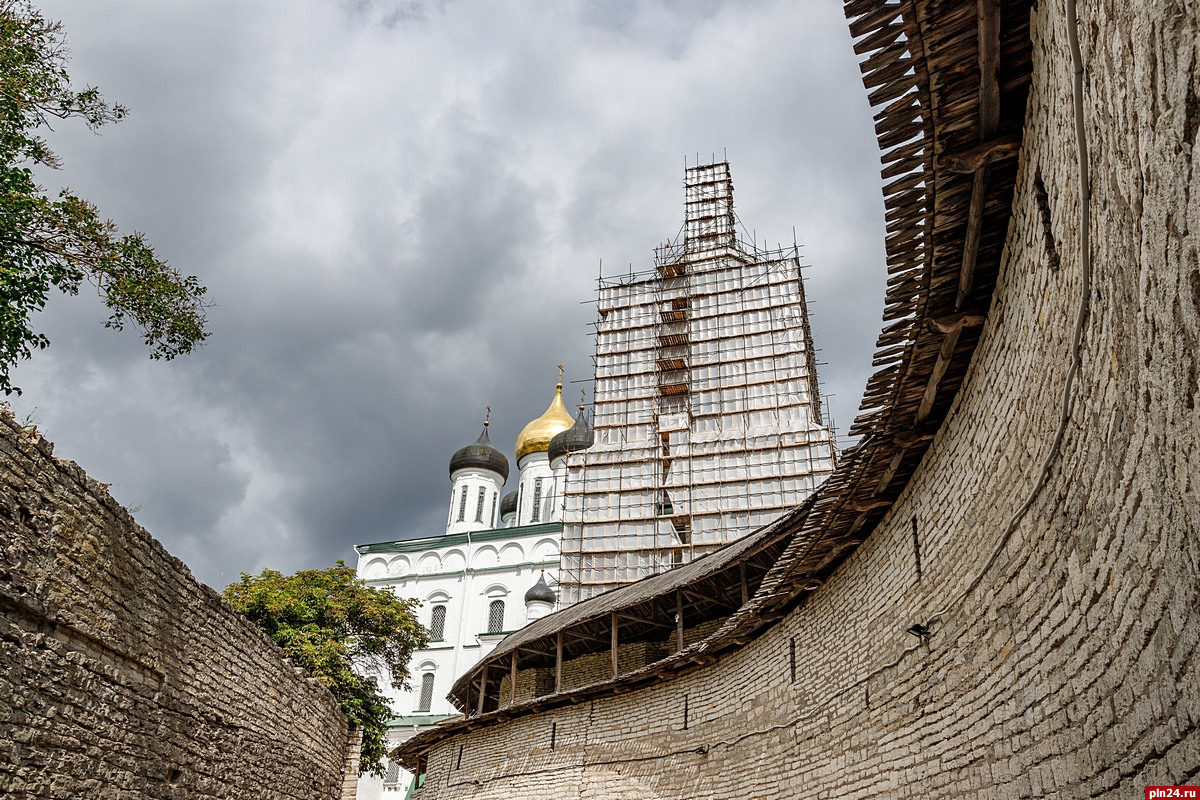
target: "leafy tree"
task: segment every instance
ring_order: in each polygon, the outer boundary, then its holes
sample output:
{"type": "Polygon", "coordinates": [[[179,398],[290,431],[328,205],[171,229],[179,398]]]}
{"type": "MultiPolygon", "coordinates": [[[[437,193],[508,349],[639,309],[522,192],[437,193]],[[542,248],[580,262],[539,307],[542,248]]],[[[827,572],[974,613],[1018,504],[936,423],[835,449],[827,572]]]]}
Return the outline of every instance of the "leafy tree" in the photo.
{"type": "Polygon", "coordinates": [[[106,103],[94,86],[76,92],[66,71],[67,53],[60,23],[47,20],[25,0],[0,0],[0,388],[7,394],[21,391],[10,382],[10,370],[17,360],[30,358],[33,350],[48,347],[48,338],[30,328],[30,312],[44,308],[51,285],[68,294],[77,294],[85,279],[93,284],[111,312],[105,327],[121,330],[128,321],[141,331],[152,359],[170,359],[189,352],[206,338],[206,290],[194,276],[185,276],[156,255],[141,233],[121,235],[113,223],[100,218],[96,206],[64,189],[52,200],[34,180],[32,167],[58,168],[61,162],[37,133],[43,128],[50,129],[52,120],[79,118],[93,131],[108,123],[118,122],[128,114],[126,107],[106,103]]]}
{"type": "Polygon", "coordinates": [[[409,688],[407,667],[414,650],[428,645],[428,631],[418,623],[413,613],[418,601],[398,598],[389,590],[370,588],[340,559],[335,566],[324,570],[306,570],[289,577],[268,569],[257,576],[242,573],[241,582],[228,585],[222,594],[229,603],[268,634],[294,663],[305,668],[332,692],[350,723],[362,729],[361,771],[383,775],[386,740],[386,721],[391,714],[374,678],[359,674],[367,668],[389,672],[393,686],[409,688]]]}

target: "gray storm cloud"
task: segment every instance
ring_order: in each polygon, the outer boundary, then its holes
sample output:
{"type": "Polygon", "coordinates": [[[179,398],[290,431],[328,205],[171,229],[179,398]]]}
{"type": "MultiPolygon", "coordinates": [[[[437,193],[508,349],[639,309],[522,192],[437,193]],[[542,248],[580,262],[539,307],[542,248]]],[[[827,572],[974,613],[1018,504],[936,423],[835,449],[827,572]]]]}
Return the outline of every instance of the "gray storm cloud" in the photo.
{"type": "MultiPolygon", "coordinates": [[[[843,433],[856,412],[880,323],[884,280],[881,182],[872,122],[839,3],[546,3],[487,2],[399,3],[284,1],[46,0],[41,8],[64,23],[73,54],[71,75],[133,108],[130,119],[95,136],[68,124],[48,136],[67,166],[40,177],[51,192],[66,184],[95,202],[124,229],[142,231],[178,268],[201,277],[214,297],[211,341],[201,352],[168,364],[149,362],[135,334],[103,331],[104,310],[95,297],[55,298],[36,321],[53,345],[17,370],[17,414],[32,413],[61,456],[77,461],[121,501],[201,579],[219,588],[243,571],[316,567],[353,557],[352,544],[441,532],[449,488],[445,467],[452,451],[477,437],[485,406],[493,407],[492,441],[509,451],[519,429],[548,405],[560,361],[570,381],[590,378],[594,281],[601,258],[608,273],[648,267],[653,246],[680,227],[684,158],[729,152],[740,218],[764,240],[803,243],[822,382],[843,433]]],[[[570,403],[585,382],[568,385],[570,403]]]]}

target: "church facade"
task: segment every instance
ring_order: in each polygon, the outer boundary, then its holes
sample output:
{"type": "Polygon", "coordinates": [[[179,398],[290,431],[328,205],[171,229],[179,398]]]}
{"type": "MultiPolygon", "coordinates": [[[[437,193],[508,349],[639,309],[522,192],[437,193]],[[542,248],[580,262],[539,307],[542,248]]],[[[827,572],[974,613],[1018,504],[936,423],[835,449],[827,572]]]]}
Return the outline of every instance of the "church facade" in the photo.
{"type": "MultiPolygon", "coordinates": [[[[556,610],[565,454],[568,448],[590,443],[582,410],[577,421],[562,404],[560,381],[548,410],[524,428],[516,441],[517,489],[502,494],[510,473],[508,458],[490,443],[487,421],[477,441],[456,451],[448,464],[451,487],[445,531],[434,536],[356,546],[358,575],[371,585],[420,602],[417,619],[431,632],[429,646],[414,653],[409,669],[409,686],[393,686],[384,674],[373,672],[395,715],[389,725],[389,750],[416,734],[458,713],[446,698],[455,680],[489,654],[505,635],[556,610]]],[[[361,776],[358,796],[364,800],[405,797],[410,788],[413,776],[392,762],[385,777],[361,776]]]]}

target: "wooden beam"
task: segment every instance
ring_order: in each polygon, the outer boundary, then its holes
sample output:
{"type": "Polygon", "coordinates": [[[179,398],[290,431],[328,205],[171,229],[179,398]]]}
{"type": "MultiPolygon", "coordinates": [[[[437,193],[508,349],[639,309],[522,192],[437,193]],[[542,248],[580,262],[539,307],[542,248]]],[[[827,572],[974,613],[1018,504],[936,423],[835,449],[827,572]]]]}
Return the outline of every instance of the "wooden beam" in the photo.
{"type": "Polygon", "coordinates": [[[935,161],[937,166],[952,173],[965,174],[973,173],[984,166],[1017,157],[1020,151],[1021,143],[1018,137],[1011,136],[1003,136],[966,149],[950,153],[942,153],[935,161]]]}
{"type": "Polygon", "coordinates": [[[1000,107],[1000,97],[998,75],[1000,56],[1000,0],[977,0],[978,28],[978,61],[980,72],[979,111],[980,141],[987,142],[994,138],[999,127],[1000,107]]]}
{"type": "Polygon", "coordinates": [[[604,639],[598,636],[579,632],[578,629],[572,630],[568,629],[564,629],[564,633],[570,630],[570,635],[576,639],[581,640],[587,640],[603,644],[606,643],[604,639]]]}
{"type": "Polygon", "coordinates": [[[562,684],[562,666],[563,644],[563,635],[561,629],[556,636],[556,652],[555,675],[555,686],[554,691],[556,695],[561,692],[562,684]]]}
{"type": "Polygon", "coordinates": [[[985,198],[991,169],[989,165],[975,171],[966,232],[964,237],[963,254],[958,293],[956,300],[955,311],[962,311],[973,288],[973,282],[982,228],[985,198]]]}
{"type": "Polygon", "coordinates": [[[749,600],[749,595],[745,564],[743,563],[739,565],[739,573],[741,596],[741,603],[743,606],[747,604],[749,600]]]}
{"type": "Polygon", "coordinates": [[[892,437],[894,442],[898,447],[905,448],[924,441],[932,440],[936,434],[936,430],[926,429],[922,429],[918,427],[911,430],[896,434],[892,437]]]}
{"type": "Polygon", "coordinates": [[[522,645],[521,649],[526,650],[527,654],[532,653],[550,658],[554,658],[555,653],[547,650],[543,650],[526,645],[522,645]]]}
{"type": "Polygon", "coordinates": [[[510,679],[510,706],[515,704],[516,694],[516,689],[518,665],[518,650],[514,649],[511,654],[510,679]]]}
{"type": "Polygon", "coordinates": [[[875,494],[882,494],[887,488],[899,467],[906,452],[906,448],[900,446],[896,451],[880,479],[875,490],[875,494]]]}
{"type": "Polygon", "coordinates": [[[885,498],[875,497],[866,499],[854,500],[849,503],[849,508],[856,511],[869,511],[878,508],[892,505],[894,501],[885,498]]]}
{"type": "Polygon", "coordinates": [[[484,706],[486,694],[487,677],[489,666],[489,662],[485,660],[481,674],[480,692],[478,702],[477,713],[482,714],[484,710],[484,706]]]}
{"type": "Polygon", "coordinates": [[[980,314],[974,314],[966,312],[960,312],[939,318],[931,318],[926,320],[927,329],[931,332],[946,334],[961,330],[968,327],[980,327],[986,322],[986,317],[980,314]]]}
{"type": "Polygon", "coordinates": [[[935,400],[938,386],[948,367],[958,341],[960,331],[956,331],[945,336],[931,375],[922,398],[916,417],[916,424],[921,424],[928,418],[935,400]]]}
{"type": "Polygon", "coordinates": [[[683,598],[681,589],[677,589],[676,594],[676,628],[677,652],[682,650],[684,646],[683,598]]]}
{"type": "Polygon", "coordinates": [[[671,624],[657,621],[647,618],[625,613],[619,613],[619,616],[629,621],[653,626],[657,626],[671,628],[675,627],[671,624]]]}
{"type": "Polygon", "coordinates": [[[616,612],[612,612],[610,621],[611,625],[611,646],[610,650],[611,660],[612,676],[615,680],[618,674],[618,632],[619,618],[616,612]]]}

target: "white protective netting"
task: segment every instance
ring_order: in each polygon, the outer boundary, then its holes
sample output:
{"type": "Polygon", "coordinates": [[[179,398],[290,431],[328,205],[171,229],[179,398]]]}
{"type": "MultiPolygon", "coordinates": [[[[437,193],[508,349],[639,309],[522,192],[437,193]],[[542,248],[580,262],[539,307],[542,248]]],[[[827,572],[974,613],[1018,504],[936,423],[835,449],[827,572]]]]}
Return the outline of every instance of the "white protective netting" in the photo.
{"type": "Polygon", "coordinates": [[[685,221],[682,236],[657,248],[655,270],[600,282],[596,331],[594,407],[595,445],[568,458],[564,498],[562,568],[559,581],[568,604],[688,561],[772,521],[805,498],[833,470],[835,436],[823,423],[797,247],[764,251],[738,238],[728,163],[688,168],[685,183],[685,221]]]}

